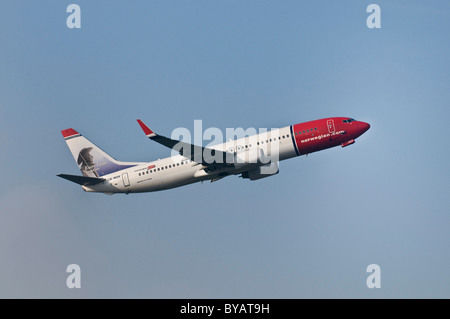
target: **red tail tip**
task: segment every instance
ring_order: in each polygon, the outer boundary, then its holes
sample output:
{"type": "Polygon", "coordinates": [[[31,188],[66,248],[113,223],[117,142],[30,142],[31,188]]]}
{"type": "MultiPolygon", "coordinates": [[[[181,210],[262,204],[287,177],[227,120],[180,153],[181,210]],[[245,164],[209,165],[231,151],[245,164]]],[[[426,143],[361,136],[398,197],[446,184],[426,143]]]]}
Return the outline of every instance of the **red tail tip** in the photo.
{"type": "Polygon", "coordinates": [[[71,128],[63,130],[61,132],[64,138],[65,138],[75,135],[79,134],[78,132],[71,128]]]}

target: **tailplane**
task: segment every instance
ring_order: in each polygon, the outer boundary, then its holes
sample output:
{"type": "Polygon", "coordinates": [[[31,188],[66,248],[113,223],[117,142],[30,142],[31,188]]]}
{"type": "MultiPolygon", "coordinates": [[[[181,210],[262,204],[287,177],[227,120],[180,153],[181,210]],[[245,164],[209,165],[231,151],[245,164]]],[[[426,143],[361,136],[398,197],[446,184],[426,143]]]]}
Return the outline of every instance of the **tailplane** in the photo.
{"type": "Polygon", "coordinates": [[[90,186],[95,185],[101,183],[105,181],[106,180],[102,178],[98,178],[74,175],[62,174],[57,175],[57,176],[73,182],[83,186],[90,186]]]}
{"type": "MultiPolygon", "coordinates": [[[[114,159],[109,155],[72,128],[63,130],[61,132],[77,164],[83,175],[83,176],[98,179],[102,176],[140,164],[141,163],[125,162],[121,162],[114,159]]],[[[62,177],[71,180],[70,178],[60,176],[62,177]]],[[[72,180],[77,183],[81,183],[80,182],[72,180]]]]}

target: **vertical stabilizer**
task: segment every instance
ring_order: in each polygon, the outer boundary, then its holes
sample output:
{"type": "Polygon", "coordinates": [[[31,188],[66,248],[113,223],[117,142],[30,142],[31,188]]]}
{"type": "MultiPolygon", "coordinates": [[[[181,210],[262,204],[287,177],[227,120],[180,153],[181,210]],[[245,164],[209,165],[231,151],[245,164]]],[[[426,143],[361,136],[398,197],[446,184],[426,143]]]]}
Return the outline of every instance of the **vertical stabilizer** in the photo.
{"type": "Polygon", "coordinates": [[[97,178],[110,173],[132,167],[140,164],[141,163],[121,162],[114,159],[109,155],[72,128],[69,129],[63,130],[61,132],[78,166],[84,176],[97,178]]]}

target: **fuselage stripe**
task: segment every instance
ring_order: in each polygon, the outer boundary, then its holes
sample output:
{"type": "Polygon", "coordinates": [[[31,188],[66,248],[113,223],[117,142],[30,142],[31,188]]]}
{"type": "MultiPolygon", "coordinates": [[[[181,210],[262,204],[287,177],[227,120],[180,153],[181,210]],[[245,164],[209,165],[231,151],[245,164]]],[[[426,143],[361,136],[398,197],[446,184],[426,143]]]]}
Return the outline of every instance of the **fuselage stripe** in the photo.
{"type": "Polygon", "coordinates": [[[290,128],[291,136],[295,151],[297,156],[301,155],[299,153],[299,151],[296,144],[295,137],[293,130],[293,125],[291,125],[290,128]]]}
{"type": "Polygon", "coordinates": [[[81,136],[81,134],[73,134],[75,135],[68,136],[64,138],[66,141],[71,139],[74,138],[81,136]]]}

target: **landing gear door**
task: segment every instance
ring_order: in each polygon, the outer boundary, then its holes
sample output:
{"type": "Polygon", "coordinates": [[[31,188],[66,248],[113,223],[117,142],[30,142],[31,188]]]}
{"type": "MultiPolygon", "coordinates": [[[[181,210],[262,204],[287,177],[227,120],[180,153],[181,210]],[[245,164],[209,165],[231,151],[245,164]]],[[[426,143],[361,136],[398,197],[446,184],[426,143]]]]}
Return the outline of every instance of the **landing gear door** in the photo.
{"type": "Polygon", "coordinates": [[[328,120],[327,121],[327,125],[329,134],[330,133],[335,133],[335,131],[334,120],[332,119],[328,120]]]}
{"type": "Polygon", "coordinates": [[[129,173],[123,173],[122,176],[123,183],[125,187],[129,187],[130,185],[128,174],[129,173]]]}

